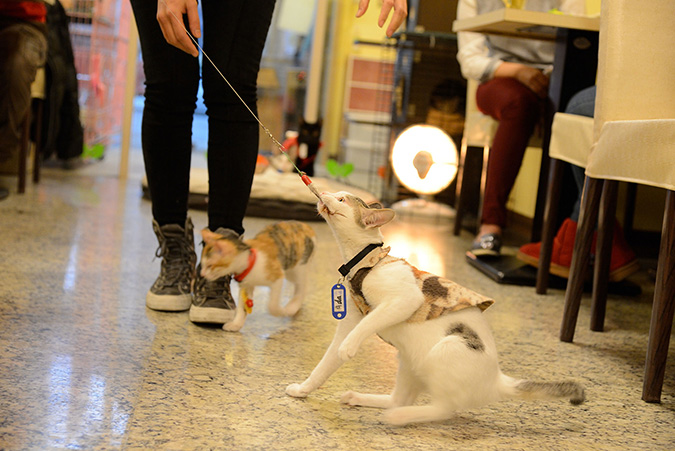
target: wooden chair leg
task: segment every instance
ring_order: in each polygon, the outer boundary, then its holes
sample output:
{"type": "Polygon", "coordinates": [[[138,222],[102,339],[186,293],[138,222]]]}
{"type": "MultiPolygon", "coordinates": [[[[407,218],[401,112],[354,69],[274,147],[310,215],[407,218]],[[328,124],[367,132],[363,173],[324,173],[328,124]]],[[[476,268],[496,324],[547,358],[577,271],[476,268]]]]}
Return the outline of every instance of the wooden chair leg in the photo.
{"type": "Polygon", "coordinates": [[[675,308],[675,192],[667,191],[657,272],[646,359],[642,398],[645,402],[660,402],[662,388],[675,308]]]}
{"type": "Polygon", "coordinates": [[[27,165],[27,160],[30,143],[30,126],[31,114],[30,116],[30,109],[24,120],[23,126],[22,137],[19,151],[18,164],[18,193],[25,193],[27,165]]]}
{"type": "Polygon", "coordinates": [[[466,139],[462,139],[460,148],[460,152],[456,185],[455,208],[455,218],[453,230],[453,235],[457,236],[460,234],[463,217],[466,209],[465,200],[463,199],[464,183],[464,176],[467,154],[467,144],[466,139]]]}
{"type": "Polygon", "coordinates": [[[594,267],[593,288],[591,307],[591,313],[590,330],[601,332],[604,330],[604,323],[606,308],[610,267],[613,236],[616,232],[614,229],[616,210],[618,186],[618,182],[611,180],[605,180],[603,187],[598,218],[598,235],[594,267]]]}
{"type": "Polygon", "coordinates": [[[549,283],[549,275],[551,260],[553,243],[555,232],[555,225],[557,221],[557,207],[560,197],[560,192],[563,176],[564,165],[562,161],[552,158],[550,162],[548,185],[546,195],[546,200],[543,217],[542,234],[539,261],[539,265],[537,270],[536,289],[536,294],[546,294],[549,283]]]}
{"type": "Polygon", "coordinates": [[[584,281],[590,261],[590,253],[593,234],[595,230],[596,222],[602,188],[603,180],[586,177],[585,185],[582,194],[581,207],[574,247],[569,279],[565,295],[565,303],[560,335],[560,340],[566,342],[572,342],[574,335],[584,285],[584,281]]]}

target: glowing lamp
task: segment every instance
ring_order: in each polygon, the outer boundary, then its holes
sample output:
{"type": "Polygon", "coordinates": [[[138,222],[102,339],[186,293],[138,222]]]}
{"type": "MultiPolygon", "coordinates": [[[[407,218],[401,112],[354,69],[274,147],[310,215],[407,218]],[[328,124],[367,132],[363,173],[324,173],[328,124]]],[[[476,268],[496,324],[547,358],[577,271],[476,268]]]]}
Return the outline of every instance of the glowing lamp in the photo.
{"type": "Polygon", "coordinates": [[[439,192],[448,187],[457,174],[457,151],[454,141],[440,128],[424,124],[409,126],[395,140],[391,155],[392,166],[395,175],[404,186],[422,197],[421,199],[407,200],[395,203],[392,207],[402,212],[407,211],[416,214],[450,216],[454,214],[450,208],[442,204],[430,201],[430,196],[439,192]]]}

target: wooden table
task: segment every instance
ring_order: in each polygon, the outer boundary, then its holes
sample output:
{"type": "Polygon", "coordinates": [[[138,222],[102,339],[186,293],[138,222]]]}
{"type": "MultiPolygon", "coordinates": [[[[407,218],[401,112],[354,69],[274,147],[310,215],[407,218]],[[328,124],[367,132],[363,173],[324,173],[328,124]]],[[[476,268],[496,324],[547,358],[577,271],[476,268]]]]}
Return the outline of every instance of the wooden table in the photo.
{"type": "Polygon", "coordinates": [[[572,29],[599,32],[599,17],[576,16],[518,9],[504,8],[470,18],[453,21],[453,32],[466,31],[471,31],[489,34],[544,40],[555,40],[557,29],[572,29]]]}
{"type": "MultiPolygon", "coordinates": [[[[550,138],[550,126],[555,112],[564,110],[570,98],[579,91],[595,84],[598,50],[599,17],[576,16],[518,9],[504,8],[470,18],[453,21],[453,32],[469,31],[487,34],[551,41],[555,41],[555,53],[549,88],[549,95],[552,107],[546,118],[544,130],[543,148],[537,198],[531,238],[532,242],[540,241],[543,222],[546,194],[549,177],[549,160],[548,153],[550,138]]],[[[570,209],[575,199],[567,199],[570,209]]]]}

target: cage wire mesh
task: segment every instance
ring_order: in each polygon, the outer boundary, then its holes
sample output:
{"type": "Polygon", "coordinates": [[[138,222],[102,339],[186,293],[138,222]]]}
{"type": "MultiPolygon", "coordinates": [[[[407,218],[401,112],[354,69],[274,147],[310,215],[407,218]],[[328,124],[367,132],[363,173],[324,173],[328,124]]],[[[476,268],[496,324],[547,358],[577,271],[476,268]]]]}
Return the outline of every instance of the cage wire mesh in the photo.
{"type": "Polygon", "coordinates": [[[131,14],[129,2],[119,0],[73,0],[64,5],[70,21],[69,26],[77,73],[81,119],[84,129],[85,151],[98,146],[99,152],[93,156],[102,157],[103,150],[115,142],[121,131],[124,101],[126,61],[131,14]]]}

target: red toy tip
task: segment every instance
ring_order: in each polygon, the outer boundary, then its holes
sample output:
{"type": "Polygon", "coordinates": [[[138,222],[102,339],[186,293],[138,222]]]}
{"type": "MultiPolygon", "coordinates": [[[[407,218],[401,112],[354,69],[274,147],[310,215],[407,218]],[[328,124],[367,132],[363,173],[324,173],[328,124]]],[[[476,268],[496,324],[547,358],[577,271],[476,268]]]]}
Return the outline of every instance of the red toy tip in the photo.
{"type": "Polygon", "coordinates": [[[303,182],[304,182],[306,186],[308,186],[313,183],[312,182],[308,175],[302,175],[301,178],[303,182]]]}

